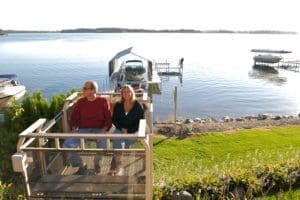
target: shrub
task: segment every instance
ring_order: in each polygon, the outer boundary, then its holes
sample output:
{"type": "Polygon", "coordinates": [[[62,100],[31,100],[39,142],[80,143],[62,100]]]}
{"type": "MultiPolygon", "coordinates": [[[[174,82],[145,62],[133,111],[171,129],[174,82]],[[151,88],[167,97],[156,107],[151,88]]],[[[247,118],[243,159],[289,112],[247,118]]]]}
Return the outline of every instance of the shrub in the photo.
{"type": "Polygon", "coordinates": [[[188,191],[199,198],[210,199],[219,199],[234,198],[251,199],[256,196],[259,197],[264,197],[270,194],[295,188],[299,185],[300,179],[300,151],[291,149],[290,150],[283,155],[283,154],[275,152],[258,152],[254,155],[247,155],[245,158],[238,161],[225,162],[220,165],[216,165],[210,168],[201,167],[201,161],[193,160],[189,163],[185,163],[180,160],[174,160],[175,165],[169,167],[169,171],[157,171],[163,169],[166,167],[157,165],[155,171],[157,174],[155,175],[154,192],[156,198],[168,199],[176,191],[188,191]],[[174,174],[172,175],[168,174],[171,170],[174,174]],[[270,160],[275,157],[279,158],[276,160],[270,160]]]}
{"type": "MultiPolygon", "coordinates": [[[[5,195],[7,195],[7,191],[12,188],[22,192],[22,188],[17,188],[23,184],[20,184],[22,179],[19,174],[13,172],[12,170],[11,155],[16,152],[16,147],[18,139],[18,134],[38,119],[43,118],[51,119],[62,109],[66,96],[62,94],[58,94],[53,96],[50,103],[40,92],[36,92],[30,97],[27,93],[21,103],[13,100],[11,107],[7,108],[4,113],[4,122],[1,122],[0,125],[1,130],[0,133],[0,155],[1,159],[0,170],[0,180],[11,184],[7,184],[3,183],[1,187],[4,192],[5,190],[5,195]],[[16,185],[17,187],[13,186],[16,185]]],[[[55,128],[60,129],[59,125],[55,128]]],[[[15,197],[10,199],[16,199],[15,197]]],[[[12,193],[19,194],[14,192],[12,193]]]]}

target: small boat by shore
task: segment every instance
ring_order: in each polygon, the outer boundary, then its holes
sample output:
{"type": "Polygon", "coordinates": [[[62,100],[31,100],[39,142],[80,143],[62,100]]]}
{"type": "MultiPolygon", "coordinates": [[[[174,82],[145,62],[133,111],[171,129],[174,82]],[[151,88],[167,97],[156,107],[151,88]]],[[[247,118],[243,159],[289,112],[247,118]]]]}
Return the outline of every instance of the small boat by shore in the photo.
{"type": "Polygon", "coordinates": [[[0,74],[0,111],[10,106],[13,99],[18,100],[23,97],[26,91],[26,87],[25,86],[20,84],[17,78],[17,75],[13,74],[0,74]]]}
{"type": "Polygon", "coordinates": [[[17,75],[13,74],[3,74],[1,75],[0,76],[0,99],[4,99],[12,97],[22,97],[25,93],[26,88],[25,86],[20,84],[17,78],[17,75]]]}

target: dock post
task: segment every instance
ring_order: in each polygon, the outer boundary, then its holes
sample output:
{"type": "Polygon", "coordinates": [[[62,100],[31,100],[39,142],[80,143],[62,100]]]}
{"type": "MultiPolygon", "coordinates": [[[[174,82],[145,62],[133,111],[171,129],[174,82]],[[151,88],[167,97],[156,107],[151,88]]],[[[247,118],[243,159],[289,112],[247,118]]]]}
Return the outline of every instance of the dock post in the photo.
{"type": "Polygon", "coordinates": [[[174,129],[176,135],[177,133],[176,128],[177,114],[177,86],[175,86],[174,89],[174,129]]]}

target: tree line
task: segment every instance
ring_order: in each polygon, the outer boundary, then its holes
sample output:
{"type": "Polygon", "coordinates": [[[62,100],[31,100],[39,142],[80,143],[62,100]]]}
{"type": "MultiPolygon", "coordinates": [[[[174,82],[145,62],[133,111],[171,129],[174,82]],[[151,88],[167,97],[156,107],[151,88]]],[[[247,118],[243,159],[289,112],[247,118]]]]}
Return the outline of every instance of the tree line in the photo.
{"type": "Polygon", "coordinates": [[[268,30],[263,30],[241,31],[237,31],[222,29],[210,30],[206,30],[184,29],[162,29],[158,30],[154,29],[138,29],[120,28],[116,28],[112,27],[110,28],[83,28],[69,29],[65,29],[58,31],[45,31],[17,30],[1,30],[0,28],[0,35],[6,33],[227,33],[232,34],[236,33],[241,34],[298,34],[298,33],[294,31],[290,31],[268,30]]]}

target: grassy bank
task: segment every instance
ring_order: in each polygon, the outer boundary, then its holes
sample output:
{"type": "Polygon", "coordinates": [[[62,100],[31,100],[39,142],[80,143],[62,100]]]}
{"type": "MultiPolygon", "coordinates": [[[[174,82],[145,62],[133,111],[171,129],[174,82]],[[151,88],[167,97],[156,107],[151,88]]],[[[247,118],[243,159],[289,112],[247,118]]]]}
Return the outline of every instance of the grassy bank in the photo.
{"type": "Polygon", "coordinates": [[[224,187],[223,195],[230,192],[230,188],[239,187],[243,187],[244,193],[259,194],[264,196],[283,187],[287,189],[295,184],[288,170],[295,169],[299,174],[300,160],[300,126],[285,127],[266,129],[254,129],[231,132],[214,133],[210,133],[202,135],[195,135],[184,139],[172,138],[168,138],[161,136],[155,137],[154,144],[154,172],[156,192],[164,194],[172,192],[172,190],[193,190],[192,193],[198,193],[206,187],[213,193],[223,193],[217,189],[224,187]],[[228,187],[225,192],[224,186],[228,187]]]}
{"type": "MultiPolygon", "coordinates": [[[[276,194],[265,197],[264,200],[299,200],[300,198],[300,189],[294,191],[280,192],[279,192],[276,194]]],[[[254,200],[261,200],[261,198],[257,198],[254,200]]]]}

